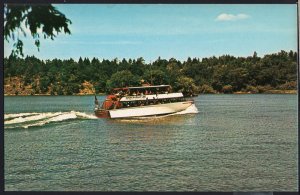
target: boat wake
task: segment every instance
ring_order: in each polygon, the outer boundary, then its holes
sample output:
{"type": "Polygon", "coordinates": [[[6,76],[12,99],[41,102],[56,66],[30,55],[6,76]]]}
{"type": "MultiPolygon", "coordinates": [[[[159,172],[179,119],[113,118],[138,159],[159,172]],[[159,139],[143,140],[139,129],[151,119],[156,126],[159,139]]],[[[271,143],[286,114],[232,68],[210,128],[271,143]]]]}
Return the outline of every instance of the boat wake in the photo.
{"type": "Polygon", "coordinates": [[[44,126],[45,124],[64,121],[78,119],[97,119],[97,117],[92,114],[87,114],[83,112],[71,111],[69,112],[56,112],[36,113],[25,113],[9,114],[5,114],[4,117],[4,121],[5,129],[20,128],[25,128],[37,126],[44,126]]]}
{"type": "MultiPolygon", "coordinates": [[[[25,113],[5,114],[4,117],[4,129],[24,128],[26,129],[30,127],[44,126],[45,125],[51,123],[66,121],[75,120],[98,119],[94,114],[88,114],[83,112],[71,111],[69,112],[53,112],[39,113],[35,112],[31,113],[25,113]]],[[[139,121],[149,121],[158,119],[163,118],[174,115],[191,114],[198,113],[198,110],[195,105],[192,105],[183,111],[167,115],[160,116],[142,117],[137,117],[129,119],[118,119],[116,120],[124,121],[128,121],[133,122],[138,120],[139,121]]]]}
{"type": "Polygon", "coordinates": [[[187,109],[180,112],[179,112],[172,114],[169,115],[174,115],[189,114],[195,114],[199,112],[196,106],[194,105],[196,104],[192,104],[192,105],[187,108],[187,109]]]}

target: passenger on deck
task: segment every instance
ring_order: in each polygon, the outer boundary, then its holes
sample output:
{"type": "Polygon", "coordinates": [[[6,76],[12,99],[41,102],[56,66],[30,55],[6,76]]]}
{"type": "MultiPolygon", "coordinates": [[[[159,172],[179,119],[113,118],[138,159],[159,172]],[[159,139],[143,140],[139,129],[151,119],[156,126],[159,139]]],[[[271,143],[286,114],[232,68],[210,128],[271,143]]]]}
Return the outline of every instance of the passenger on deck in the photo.
{"type": "Polygon", "coordinates": [[[156,104],[157,100],[156,102],[155,97],[153,97],[153,104],[156,104]]]}
{"type": "Polygon", "coordinates": [[[123,91],[119,91],[119,96],[123,96],[124,94],[124,92],[123,91]]]}
{"type": "Polygon", "coordinates": [[[146,99],[145,105],[148,105],[149,104],[148,97],[146,99]]]}

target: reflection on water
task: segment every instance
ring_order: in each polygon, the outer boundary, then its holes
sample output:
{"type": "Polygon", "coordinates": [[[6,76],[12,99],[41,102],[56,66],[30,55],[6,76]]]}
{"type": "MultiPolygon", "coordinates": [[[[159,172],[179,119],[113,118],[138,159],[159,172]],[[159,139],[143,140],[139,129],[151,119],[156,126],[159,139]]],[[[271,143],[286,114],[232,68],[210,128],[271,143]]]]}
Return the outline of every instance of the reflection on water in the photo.
{"type": "Polygon", "coordinates": [[[113,128],[113,130],[109,131],[110,143],[130,143],[133,141],[150,142],[154,140],[157,141],[167,142],[171,138],[175,131],[165,127],[170,125],[175,126],[181,125],[189,120],[195,119],[195,115],[198,111],[194,104],[186,110],[179,113],[172,114],[161,116],[141,117],[122,119],[110,119],[106,121],[106,124],[110,126],[118,126],[118,128],[113,128]],[[140,128],[135,128],[138,126],[140,128]],[[159,126],[162,128],[157,128],[159,126]]]}
{"type": "MultiPolygon", "coordinates": [[[[143,117],[137,118],[119,119],[114,119],[110,120],[111,123],[115,123],[134,124],[142,124],[153,125],[162,124],[166,125],[171,124],[177,125],[175,124],[181,124],[185,121],[187,117],[185,116],[172,115],[168,116],[162,116],[156,117],[158,116],[151,117],[147,117],[141,118],[143,117]]],[[[193,114],[185,114],[190,116],[188,117],[192,117],[195,115],[193,114]]]]}
{"type": "Polygon", "coordinates": [[[176,126],[181,125],[189,120],[189,121],[195,119],[195,114],[198,113],[198,109],[193,105],[184,111],[178,113],[160,116],[143,117],[139,117],[122,119],[106,119],[105,124],[113,128],[109,133],[109,143],[115,144],[120,143],[131,143],[134,141],[138,141],[148,143],[153,141],[165,143],[172,138],[172,134],[174,134],[174,129],[166,128],[171,125],[176,126]],[[162,128],[156,128],[160,126],[162,128]]]}

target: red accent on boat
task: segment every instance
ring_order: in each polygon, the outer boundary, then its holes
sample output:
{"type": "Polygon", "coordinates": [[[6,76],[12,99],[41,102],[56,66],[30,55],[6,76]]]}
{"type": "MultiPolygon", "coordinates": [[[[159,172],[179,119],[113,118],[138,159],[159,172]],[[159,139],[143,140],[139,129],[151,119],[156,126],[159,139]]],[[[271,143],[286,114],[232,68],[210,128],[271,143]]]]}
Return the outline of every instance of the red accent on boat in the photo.
{"type": "Polygon", "coordinates": [[[116,101],[118,102],[115,102],[116,106],[116,108],[122,108],[122,103],[120,101],[116,101]]]}
{"type": "Polygon", "coordinates": [[[116,95],[108,95],[106,99],[109,100],[111,100],[116,101],[117,99],[116,95]]]}
{"type": "Polygon", "coordinates": [[[96,109],[95,114],[98,118],[110,118],[110,116],[109,111],[105,110],[97,110],[96,109]]]}
{"type": "Polygon", "coordinates": [[[107,100],[103,102],[102,108],[106,110],[112,109],[113,105],[113,101],[109,100],[107,100]]]}

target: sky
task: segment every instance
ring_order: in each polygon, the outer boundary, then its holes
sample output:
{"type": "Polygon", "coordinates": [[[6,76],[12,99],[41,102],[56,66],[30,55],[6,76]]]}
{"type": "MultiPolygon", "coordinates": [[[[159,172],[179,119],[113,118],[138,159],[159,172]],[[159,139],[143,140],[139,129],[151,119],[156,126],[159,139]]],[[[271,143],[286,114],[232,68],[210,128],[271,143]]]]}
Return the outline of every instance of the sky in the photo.
{"type": "MultiPolygon", "coordinates": [[[[189,57],[196,58],[219,56],[226,54],[236,56],[252,56],[255,50],[259,56],[278,52],[282,50],[297,50],[297,10],[296,5],[289,4],[281,5],[272,4],[266,5],[257,5],[253,4],[243,5],[226,4],[228,5],[207,5],[202,4],[192,5],[151,4],[137,5],[133,4],[129,5],[124,4],[120,5],[90,4],[72,4],[54,5],[57,9],[66,15],[73,22],[70,26],[71,35],[59,34],[53,41],[49,39],[41,39],[40,51],[35,47],[33,39],[29,36],[21,37],[24,43],[24,55],[33,55],[40,59],[71,59],[77,60],[82,57],[105,59],[125,59],[143,57],[146,62],[154,61],[159,57],[166,59],[174,58],[183,61],[189,57]]],[[[4,41],[4,56],[9,56],[13,43],[4,41]]]]}

